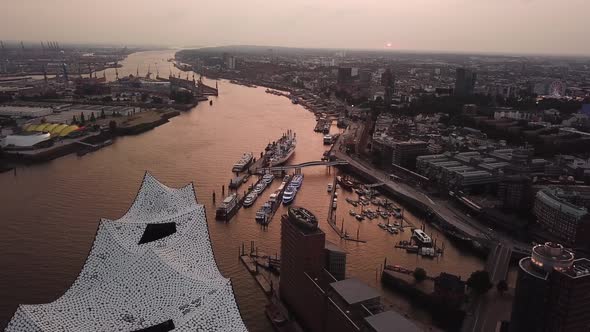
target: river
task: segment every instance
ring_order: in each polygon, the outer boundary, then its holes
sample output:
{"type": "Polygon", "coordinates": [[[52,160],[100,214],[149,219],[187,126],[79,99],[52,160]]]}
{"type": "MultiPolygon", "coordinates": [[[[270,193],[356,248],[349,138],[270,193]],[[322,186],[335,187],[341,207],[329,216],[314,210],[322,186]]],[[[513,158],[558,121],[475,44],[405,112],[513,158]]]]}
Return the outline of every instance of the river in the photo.
{"type": "MultiPolygon", "coordinates": [[[[314,133],[315,116],[301,106],[292,104],[289,99],[265,93],[265,89],[240,86],[223,80],[219,82],[219,97],[212,97],[213,105],[202,103],[164,125],[141,135],[117,138],[115,144],[81,157],[71,155],[43,164],[18,168],[15,172],[0,174],[0,212],[3,228],[0,234],[0,263],[2,267],[0,286],[0,329],[8,322],[19,303],[28,304],[51,302],[60,296],[73,282],[84,263],[101,217],[114,219],[123,215],[133,201],[144,173],[147,169],[166,185],[176,187],[194,181],[199,202],[206,206],[210,233],[216,259],[223,275],[231,279],[243,318],[251,331],[270,331],[271,327],[264,315],[265,296],[252,277],[238,259],[238,246],[254,240],[260,251],[273,254],[280,251],[280,215],[285,212],[282,206],[267,229],[261,229],[254,220],[254,213],[265,200],[260,198],[251,209],[243,209],[228,223],[217,222],[214,217],[215,209],[211,194],[216,191],[219,203],[222,185],[227,185],[232,176],[231,167],[243,152],[251,151],[257,156],[266,145],[290,129],[297,134],[298,144],[290,163],[298,163],[320,159],[326,148],[321,134],[314,133]]],[[[408,268],[423,267],[432,276],[444,271],[461,275],[465,280],[473,270],[482,269],[483,262],[478,258],[457,249],[433,228],[427,226],[427,232],[445,243],[446,250],[443,256],[434,260],[424,259],[394,248],[394,242],[409,238],[409,232],[391,235],[377,226],[379,220],[358,222],[347,214],[350,207],[344,200],[348,193],[340,193],[337,221],[345,220],[345,228],[354,235],[357,230],[367,243],[343,242],[325,222],[330,198],[325,188],[335,174],[322,166],[302,170],[306,178],[294,204],[306,207],[316,213],[327,238],[347,250],[347,276],[359,278],[382,291],[384,300],[396,309],[425,324],[429,323],[428,315],[405,300],[382,288],[375,273],[386,256],[389,264],[398,264],[408,268]]],[[[155,51],[131,54],[122,64],[118,75],[135,74],[138,66],[141,75],[157,65],[161,76],[167,76],[169,64],[166,60],[173,57],[174,51],[155,51]]],[[[418,225],[423,221],[407,212],[406,218],[418,225]]],[[[114,79],[114,69],[108,69],[106,78],[114,79]]],[[[278,187],[276,179],[271,188],[278,187]]]]}

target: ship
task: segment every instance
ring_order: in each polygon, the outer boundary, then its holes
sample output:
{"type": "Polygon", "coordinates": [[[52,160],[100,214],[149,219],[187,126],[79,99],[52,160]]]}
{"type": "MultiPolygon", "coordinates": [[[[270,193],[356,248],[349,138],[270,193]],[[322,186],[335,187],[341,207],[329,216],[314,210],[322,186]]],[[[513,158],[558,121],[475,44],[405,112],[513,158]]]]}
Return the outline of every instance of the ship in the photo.
{"type": "Polygon", "coordinates": [[[238,196],[235,192],[225,198],[221,205],[216,209],[216,219],[219,220],[229,221],[232,218],[239,208],[238,196]]]}
{"type": "Polygon", "coordinates": [[[256,193],[256,192],[253,191],[247,195],[244,200],[243,205],[245,208],[252,206],[256,200],[258,196],[256,193]]]}
{"type": "Polygon", "coordinates": [[[294,200],[297,193],[297,187],[294,186],[290,184],[285,190],[283,194],[283,204],[287,205],[288,204],[289,204],[294,200]]]}
{"type": "Polygon", "coordinates": [[[272,204],[270,201],[266,201],[256,213],[255,218],[255,220],[259,223],[266,225],[270,222],[270,218],[272,211],[272,204]]]}
{"type": "Polygon", "coordinates": [[[303,181],[303,174],[296,174],[298,175],[294,175],[292,180],[290,184],[291,185],[295,187],[296,189],[300,189],[301,186],[303,181]]]}
{"type": "Polygon", "coordinates": [[[296,135],[290,131],[288,131],[287,134],[282,136],[279,140],[268,145],[266,149],[266,155],[268,158],[270,167],[277,166],[284,164],[293,154],[295,150],[296,146],[296,135]]]}
{"type": "Polygon", "coordinates": [[[241,172],[243,171],[249,166],[253,159],[253,154],[251,153],[244,153],[240,159],[240,160],[236,162],[233,166],[232,171],[235,172],[241,172]]]}

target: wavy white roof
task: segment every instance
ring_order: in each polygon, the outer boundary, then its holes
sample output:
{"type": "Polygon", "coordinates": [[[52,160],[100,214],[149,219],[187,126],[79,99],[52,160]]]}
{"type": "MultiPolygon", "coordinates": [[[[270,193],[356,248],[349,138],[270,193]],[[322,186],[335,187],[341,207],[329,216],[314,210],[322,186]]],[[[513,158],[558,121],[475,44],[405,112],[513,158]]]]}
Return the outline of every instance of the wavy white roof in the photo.
{"type": "Polygon", "coordinates": [[[172,331],[247,331],[236,304],[230,280],[223,277],[216,266],[211,246],[204,207],[197,203],[192,183],[180,189],[170,188],[162,184],[147,172],[136,198],[128,212],[118,220],[102,219],[93,245],[84,267],[74,283],[63,296],[51,303],[35,305],[20,305],[6,329],[7,332],[36,331],[134,331],[144,329],[171,320],[175,327],[172,331]],[[138,244],[148,224],[158,224],[175,222],[177,232],[152,242],[138,244]]]}

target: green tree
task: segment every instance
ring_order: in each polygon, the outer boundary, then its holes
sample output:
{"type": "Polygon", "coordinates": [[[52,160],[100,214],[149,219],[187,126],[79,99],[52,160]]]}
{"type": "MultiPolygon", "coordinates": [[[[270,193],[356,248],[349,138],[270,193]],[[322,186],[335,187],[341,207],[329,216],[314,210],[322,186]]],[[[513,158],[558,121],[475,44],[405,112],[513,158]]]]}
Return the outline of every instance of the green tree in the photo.
{"type": "Polygon", "coordinates": [[[72,120],[72,124],[76,124],[77,123],[77,119],[75,115],[73,115],[72,120]]]}
{"type": "Polygon", "coordinates": [[[508,290],[508,285],[506,281],[507,280],[500,280],[496,286],[498,293],[502,294],[508,290]]]}
{"type": "Polygon", "coordinates": [[[422,268],[418,267],[413,271],[413,276],[417,282],[421,282],[425,280],[427,276],[427,275],[426,271],[422,268]]]}
{"type": "Polygon", "coordinates": [[[91,122],[95,122],[96,120],[96,116],[95,118],[94,112],[91,112],[90,120],[91,122]]]}
{"type": "Polygon", "coordinates": [[[117,128],[117,122],[113,120],[112,119],[109,123],[109,128],[112,133],[115,133],[117,128]]]}
{"type": "Polygon", "coordinates": [[[492,288],[493,286],[490,279],[489,273],[486,271],[475,271],[470,276],[466,283],[469,288],[475,292],[479,294],[484,294],[492,288]]]}
{"type": "Polygon", "coordinates": [[[85,119],[84,113],[82,111],[80,117],[80,122],[81,124],[85,124],[86,120],[85,119]]]}
{"type": "Polygon", "coordinates": [[[104,110],[105,109],[102,109],[100,114],[100,118],[103,119],[107,118],[106,117],[104,110]]]}

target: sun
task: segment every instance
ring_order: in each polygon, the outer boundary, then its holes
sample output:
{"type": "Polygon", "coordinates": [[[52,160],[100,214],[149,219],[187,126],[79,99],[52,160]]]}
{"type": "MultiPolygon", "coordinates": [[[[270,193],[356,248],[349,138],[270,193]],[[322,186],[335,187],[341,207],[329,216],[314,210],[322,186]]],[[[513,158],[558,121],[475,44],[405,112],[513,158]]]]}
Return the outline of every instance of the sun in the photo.
{"type": "Polygon", "coordinates": [[[386,45],[387,48],[391,48],[392,47],[392,43],[391,42],[387,42],[386,45]]]}

